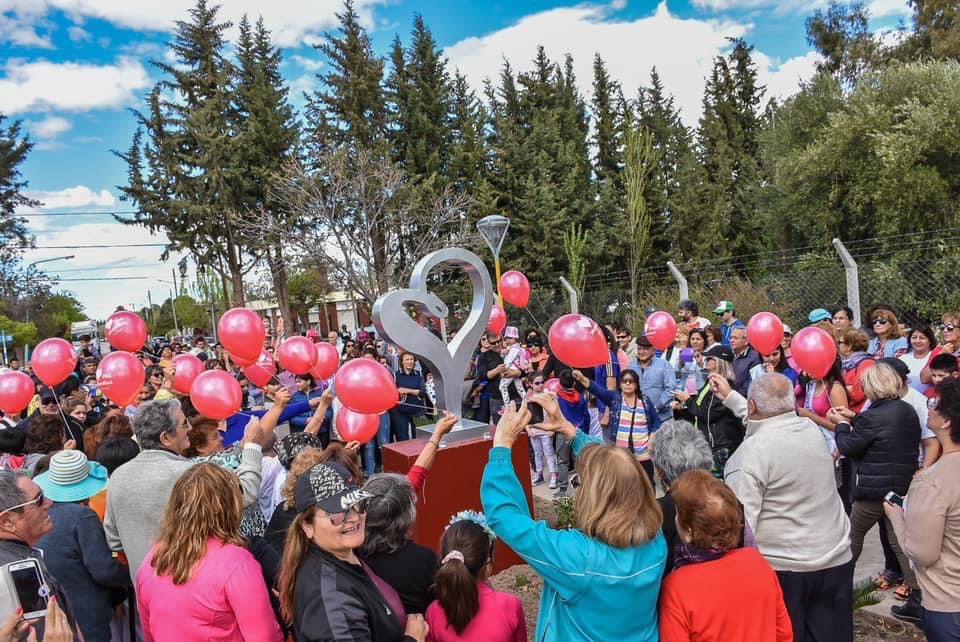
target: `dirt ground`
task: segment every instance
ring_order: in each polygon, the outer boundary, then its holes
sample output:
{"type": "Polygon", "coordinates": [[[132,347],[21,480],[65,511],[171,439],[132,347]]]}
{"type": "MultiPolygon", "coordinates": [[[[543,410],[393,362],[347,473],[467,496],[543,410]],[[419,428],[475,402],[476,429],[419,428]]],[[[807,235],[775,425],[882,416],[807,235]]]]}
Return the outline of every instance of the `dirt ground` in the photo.
{"type": "MultiPolygon", "coordinates": [[[[528,565],[517,565],[492,577],[491,582],[496,590],[513,593],[521,599],[527,620],[528,638],[532,639],[535,631],[542,580],[528,565]]],[[[909,642],[926,640],[919,628],[863,611],[857,611],[854,615],[855,640],[859,642],[909,642]]],[[[552,503],[535,497],[534,511],[537,517],[552,523],[553,518],[552,503]]]]}

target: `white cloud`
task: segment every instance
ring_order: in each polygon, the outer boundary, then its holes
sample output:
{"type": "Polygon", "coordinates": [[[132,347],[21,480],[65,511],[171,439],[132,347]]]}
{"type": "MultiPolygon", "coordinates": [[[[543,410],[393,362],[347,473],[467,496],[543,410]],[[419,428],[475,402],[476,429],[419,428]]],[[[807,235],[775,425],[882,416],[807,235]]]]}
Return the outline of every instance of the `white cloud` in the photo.
{"type": "Polygon", "coordinates": [[[894,16],[908,16],[912,14],[912,11],[906,0],[873,0],[866,5],[871,19],[876,19],[894,16]]]}
{"type": "Polygon", "coordinates": [[[767,55],[760,52],[754,51],[754,58],[758,68],[758,82],[766,87],[765,99],[775,98],[780,101],[796,92],[801,82],[808,80],[816,74],[816,65],[822,60],[822,56],[812,51],[802,56],[791,58],[779,64],[771,61],[767,55]]]}
{"type": "Polygon", "coordinates": [[[27,111],[47,111],[53,109],[68,111],[77,111],[120,106],[131,101],[135,92],[148,86],[150,77],[139,60],[127,57],[120,57],[115,64],[99,65],[74,62],[57,63],[44,60],[29,61],[8,59],[4,69],[4,74],[0,79],[0,111],[11,114],[27,111]]]}
{"type": "Polygon", "coordinates": [[[74,25],[68,28],[68,35],[71,41],[78,42],[89,42],[92,38],[91,34],[79,26],[74,25]]]}
{"type": "Polygon", "coordinates": [[[117,200],[111,192],[105,189],[96,192],[83,185],[76,186],[54,191],[31,190],[26,192],[27,197],[43,202],[41,209],[63,209],[88,207],[116,207],[117,200]]]}
{"type": "Polygon", "coordinates": [[[316,71],[325,65],[323,61],[303,56],[298,54],[293,54],[289,59],[307,71],[316,71]]]}
{"type": "Polygon", "coordinates": [[[26,47],[53,48],[49,35],[39,33],[37,27],[42,26],[48,28],[49,26],[44,18],[42,8],[26,0],[19,2],[15,0],[0,0],[0,42],[6,42],[26,47]]]}
{"type": "MultiPolygon", "coordinates": [[[[52,10],[60,10],[79,20],[86,18],[98,18],[129,29],[168,32],[174,29],[176,20],[182,20],[195,5],[195,0],[126,0],[122,2],[115,0],[0,0],[0,12],[9,11],[17,18],[18,23],[30,25],[30,17],[45,14],[52,10]]],[[[242,15],[247,14],[252,22],[262,15],[267,28],[271,30],[275,42],[284,47],[305,44],[304,38],[309,32],[327,29],[336,24],[335,13],[342,10],[342,0],[277,0],[267,3],[256,0],[233,0],[221,4],[219,15],[221,20],[234,22],[234,27],[229,35],[233,40],[237,33],[236,26],[242,15]]],[[[364,25],[371,28],[374,24],[373,8],[387,0],[355,0],[355,9],[364,25]]]]}
{"type": "MultiPolygon", "coordinates": [[[[536,45],[543,45],[552,60],[561,61],[566,53],[572,54],[579,87],[588,97],[591,91],[593,57],[597,52],[604,60],[611,76],[620,82],[626,96],[635,97],[638,87],[648,85],[651,67],[656,66],[667,91],[673,94],[686,123],[695,124],[700,114],[704,80],[710,72],[715,57],[727,53],[731,47],[728,38],[743,37],[751,29],[751,25],[724,19],[684,19],[671,14],[665,2],[661,2],[653,14],[639,19],[622,20],[611,17],[611,11],[619,5],[584,5],[554,9],[526,16],[513,25],[484,36],[465,39],[444,50],[452,65],[460,69],[475,88],[479,88],[485,78],[496,79],[505,58],[510,60],[516,70],[527,69],[536,52],[536,45]]],[[[783,95],[797,89],[797,80],[813,63],[810,54],[775,65],[770,58],[756,51],[760,80],[769,85],[768,95],[783,95]]]]}
{"type": "Polygon", "coordinates": [[[41,121],[27,121],[27,125],[32,133],[39,138],[44,139],[51,139],[69,130],[72,126],[71,122],[59,116],[50,116],[41,121]]]}

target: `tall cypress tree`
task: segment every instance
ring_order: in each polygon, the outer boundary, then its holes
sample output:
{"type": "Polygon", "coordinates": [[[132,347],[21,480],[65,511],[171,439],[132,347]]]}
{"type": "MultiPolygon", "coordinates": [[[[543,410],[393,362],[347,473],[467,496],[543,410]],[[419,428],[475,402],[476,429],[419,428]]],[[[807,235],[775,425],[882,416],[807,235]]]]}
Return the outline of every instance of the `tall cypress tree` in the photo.
{"type": "Polygon", "coordinates": [[[594,59],[593,70],[593,94],[591,104],[593,131],[592,141],[594,150],[593,167],[594,190],[597,196],[595,211],[597,219],[593,227],[590,257],[591,268],[598,273],[612,270],[628,252],[628,240],[623,232],[626,223],[625,212],[625,193],[623,171],[625,102],[619,83],[611,79],[602,58],[597,54],[594,59]]]}

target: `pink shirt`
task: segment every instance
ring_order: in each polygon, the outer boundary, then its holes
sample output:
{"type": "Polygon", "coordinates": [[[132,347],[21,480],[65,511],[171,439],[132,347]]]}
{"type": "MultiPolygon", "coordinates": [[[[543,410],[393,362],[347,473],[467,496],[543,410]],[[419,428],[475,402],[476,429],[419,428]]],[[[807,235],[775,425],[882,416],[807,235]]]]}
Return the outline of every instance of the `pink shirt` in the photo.
{"type": "Polygon", "coordinates": [[[207,543],[207,553],[197,566],[191,578],[181,586],[175,586],[170,576],[158,576],[151,564],[156,546],[149,552],[139,570],[135,584],[145,642],[176,640],[182,642],[282,642],[282,635],[271,607],[259,564],[247,550],[238,546],[211,539],[207,543]]]}
{"type": "Polygon", "coordinates": [[[479,611],[460,636],[448,625],[445,613],[439,602],[435,600],[428,606],[425,618],[429,626],[427,642],[527,642],[526,622],[521,602],[516,596],[508,593],[494,591],[486,582],[478,582],[479,604],[479,611]]]}

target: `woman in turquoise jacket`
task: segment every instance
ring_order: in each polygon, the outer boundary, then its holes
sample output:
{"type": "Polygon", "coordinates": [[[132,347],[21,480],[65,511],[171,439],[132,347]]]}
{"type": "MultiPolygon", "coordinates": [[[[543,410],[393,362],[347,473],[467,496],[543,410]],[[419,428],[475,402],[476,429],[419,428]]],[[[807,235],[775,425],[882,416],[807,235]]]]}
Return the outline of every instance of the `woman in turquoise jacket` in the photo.
{"type": "Polygon", "coordinates": [[[562,416],[553,394],[545,393],[530,398],[543,408],[544,420],[537,427],[558,432],[573,440],[572,449],[577,454],[581,485],[577,495],[573,529],[565,530],[552,529],[543,521],[534,521],[512,464],[510,450],[517,436],[531,422],[525,401],[517,411],[510,405],[499,422],[481,484],[481,502],[490,526],[498,536],[544,578],[535,642],[603,641],[640,642],[658,641],[657,601],[666,554],[666,543],[660,531],[662,516],[653,488],[641,466],[629,452],[582,433],[562,416]]]}

